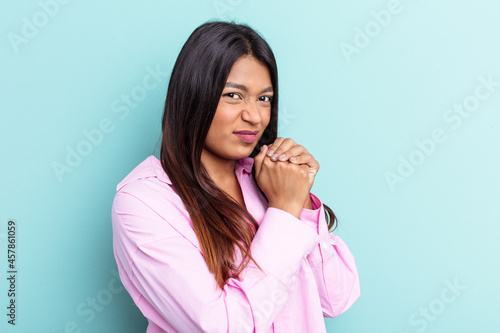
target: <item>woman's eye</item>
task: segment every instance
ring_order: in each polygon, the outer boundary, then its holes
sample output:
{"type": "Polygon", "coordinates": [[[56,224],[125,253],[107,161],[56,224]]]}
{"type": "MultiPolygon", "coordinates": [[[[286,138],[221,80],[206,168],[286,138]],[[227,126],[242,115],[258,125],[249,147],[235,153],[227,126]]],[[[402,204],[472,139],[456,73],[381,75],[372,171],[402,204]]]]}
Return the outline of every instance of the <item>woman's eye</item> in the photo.
{"type": "Polygon", "coordinates": [[[225,96],[229,97],[231,99],[238,99],[240,98],[239,94],[235,93],[228,93],[223,96],[225,96]]]}
{"type": "Polygon", "coordinates": [[[270,96],[262,96],[258,99],[261,101],[266,102],[272,102],[273,98],[270,96]]]}

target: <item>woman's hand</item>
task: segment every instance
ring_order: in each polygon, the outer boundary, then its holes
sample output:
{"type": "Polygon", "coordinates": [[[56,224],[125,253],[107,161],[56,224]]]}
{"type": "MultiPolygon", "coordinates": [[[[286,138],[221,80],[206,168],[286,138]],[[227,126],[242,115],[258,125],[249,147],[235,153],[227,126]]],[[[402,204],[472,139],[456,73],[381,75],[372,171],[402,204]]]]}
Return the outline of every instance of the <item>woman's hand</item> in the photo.
{"type": "Polygon", "coordinates": [[[320,165],[306,149],[302,146],[295,143],[292,139],[288,138],[285,139],[279,136],[275,141],[275,142],[268,146],[268,152],[265,154],[270,157],[272,161],[288,161],[294,164],[306,164],[309,168],[309,190],[312,188],[314,181],[316,175],[319,170],[320,165]]]}
{"type": "Polygon", "coordinates": [[[307,164],[299,164],[286,161],[278,162],[272,161],[267,154],[268,150],[267,146],[263,146],[259,154],[254,157],[255,165],[255,177],[258,184],[262,190],[266,195],[269,202],[269,207],[273,207],[281,209],[288,212],[298,218],[306,201],[309,197],[309,168],[307,164]]]}

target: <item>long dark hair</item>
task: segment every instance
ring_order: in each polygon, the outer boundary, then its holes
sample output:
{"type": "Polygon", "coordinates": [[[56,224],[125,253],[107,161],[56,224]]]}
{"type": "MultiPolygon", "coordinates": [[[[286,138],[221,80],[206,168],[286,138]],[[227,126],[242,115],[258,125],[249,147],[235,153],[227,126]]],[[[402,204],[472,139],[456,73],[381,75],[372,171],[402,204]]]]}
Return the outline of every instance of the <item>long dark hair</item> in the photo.
{"type": "MultiPolygon", "coordinates": [[[[161,164],[189,213],[203,253],[209,269],[214,275],[218,285],[222,290],[228,278],[237,277],[252,258],[250,252],[250,246],[258,226],[251,214],[216,186],[201,163],[202,149],[228,76],[233,65],[243,54],[252,56],[268,68],[274,93],[271,108],[270,122],[250,157],[254,157],[259,152],[261,145],[269,145],[277,138],[278,118],[278,83],[277,66],[273,53],[265,40],[248,26],[225,22],[209,22],[200,26],[193,32],[184,45],[174,65],[169,84],[162,123],[162,139],[160,155],[161,164]],[[235,245],[239,248],[242,258],[240,265],[235,264],[235,245]]],[[[336,223],[336,218],[332,211],[324,204],[330,230],[336,223]]]]}

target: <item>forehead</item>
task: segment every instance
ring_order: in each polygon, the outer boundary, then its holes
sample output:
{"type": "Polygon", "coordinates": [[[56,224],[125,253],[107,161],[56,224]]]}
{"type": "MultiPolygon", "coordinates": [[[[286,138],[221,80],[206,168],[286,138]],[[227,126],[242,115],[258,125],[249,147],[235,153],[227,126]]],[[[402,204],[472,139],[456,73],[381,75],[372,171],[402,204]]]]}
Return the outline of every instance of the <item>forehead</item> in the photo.
{"type": "Polygon", "coordinates": [[[233,65],[230,72],[228,77],[227,82],[232,82],[247,85],[272,86],[271,81],[270,74],[268,68],[257,59],[251,56],[246,55],[239,58],[233,65]]]}

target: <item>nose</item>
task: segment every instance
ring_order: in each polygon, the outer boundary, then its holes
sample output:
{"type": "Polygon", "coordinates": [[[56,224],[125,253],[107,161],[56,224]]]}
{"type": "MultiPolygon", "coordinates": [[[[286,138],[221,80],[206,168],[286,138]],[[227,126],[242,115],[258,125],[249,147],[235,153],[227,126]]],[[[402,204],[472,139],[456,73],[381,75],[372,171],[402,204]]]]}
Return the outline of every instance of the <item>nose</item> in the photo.
{"type": "Polygon", "coordinates": [[[262,120],[260,109],[256,101],[251,101],[253,102],[248,102],[244,104],[244,107],[241,113],[242,119],[247,122],[254,124],[259,124],[262,120]]]}

